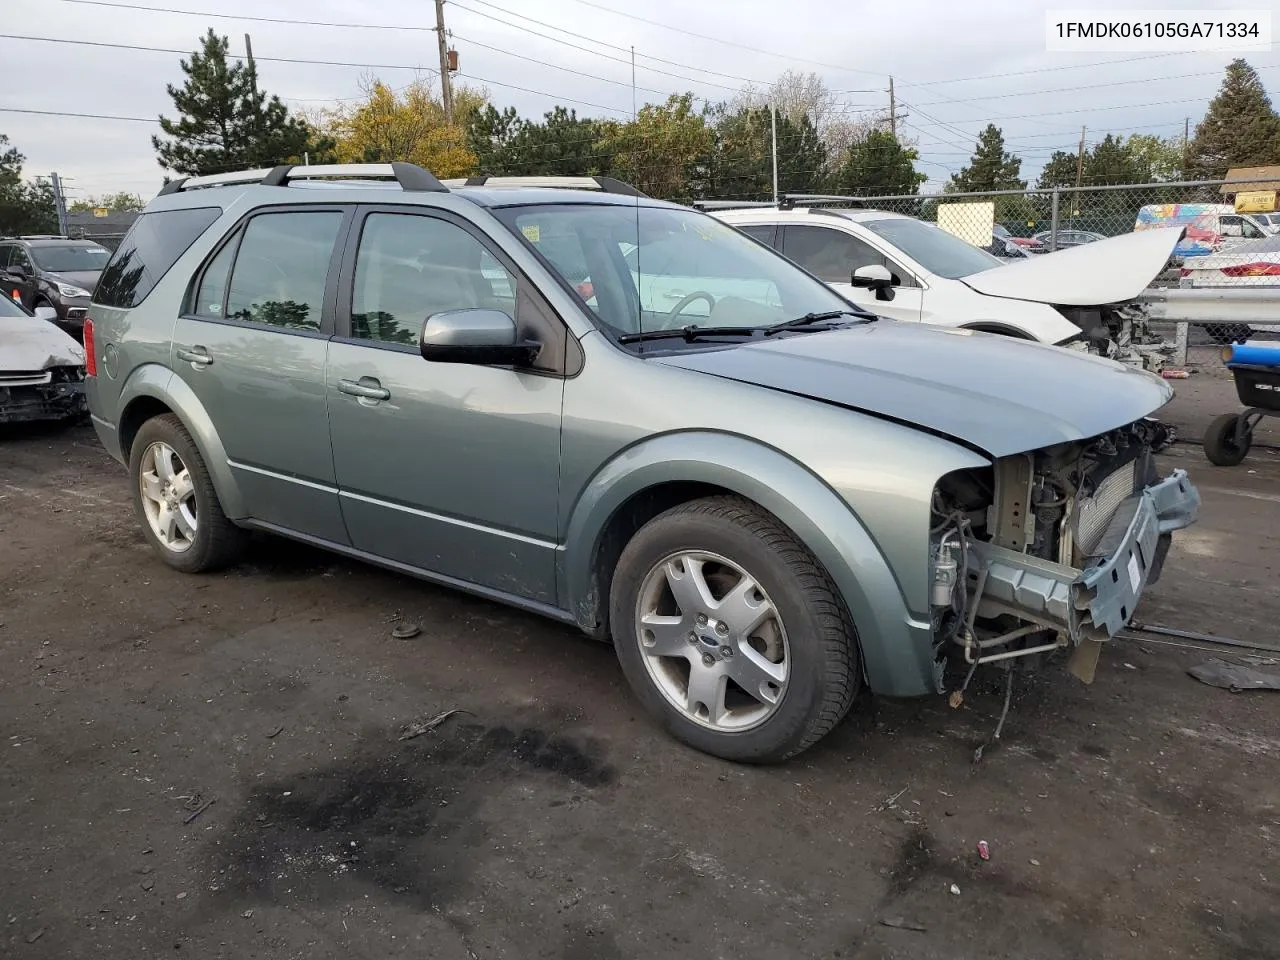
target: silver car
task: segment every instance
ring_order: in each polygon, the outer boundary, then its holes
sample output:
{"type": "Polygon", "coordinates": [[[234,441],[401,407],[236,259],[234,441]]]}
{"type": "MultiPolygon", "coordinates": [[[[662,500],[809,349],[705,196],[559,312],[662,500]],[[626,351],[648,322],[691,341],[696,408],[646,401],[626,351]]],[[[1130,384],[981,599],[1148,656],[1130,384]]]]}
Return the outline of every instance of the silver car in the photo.
{"type": "Polygon", "coordinates": [[[1128,623],[1145,588],[1159,575],[1172,531],[1193,522],[1199,497],[1183,471],[1158,478],[1152,455],[1166,434],[1149,416],[1171,397],[1163,381],[1111,362],[998,336],[876,319],[794,264],[726,224],[604,178],[543,185],[480,179],[446,185],[415,165],[282,168],[172,182],[146,209],[103,273],[86,327],[87,393],[100,441],[128,467],[139,523],[160,558],[194,574],[236,561],[248,530],[268,531],[546,615],[612,643],[635,694],[671,733],[700,750],[739,761],[781,761],[811,746],[843,718],[860,686],[897,697],[945,693],[978,665],[1071,650],[1086,660],[1128,623]]]}

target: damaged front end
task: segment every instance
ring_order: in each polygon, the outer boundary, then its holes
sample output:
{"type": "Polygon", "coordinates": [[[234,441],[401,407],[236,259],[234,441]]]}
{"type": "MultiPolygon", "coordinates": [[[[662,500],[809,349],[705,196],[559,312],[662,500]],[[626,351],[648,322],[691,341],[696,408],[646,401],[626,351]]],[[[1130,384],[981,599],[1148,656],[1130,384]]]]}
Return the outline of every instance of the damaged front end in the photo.
{"type": "Polygon", "coordinates": [[[951,474],[941,480],[934,493],[932,544],[933,577],[932,606],[939,661],[958,653],[969,666],[1036,655],[1072,646],[1081,652],[1073,663],[1073,673],[1090,681],[1100,644],[1114,637],[1130,621],[1144,589],[1159,578],[1173,531],[1194,524],[1201,498],[1182,469],[1160,479],[1153,456],[1170,441],[1168,429],[1155,420],[1144,419],[1092,439],[1001,458],[988,468],[951,474]]]}
{"type": "Polygon", "coordinates": [[[1098,306],[1054,306],[1057,311],[1082,330],[1081,337],[1067,346],[1156,374],[1160,373],[1176,351],[1176,345],[1153,331],[1146,305],[1135,300],[1124,303],[1098,306]]]}
{"type": "Polygon", "coordinates": [[[88,411],[84,387],[84,369],[78,365],[56,365],[37,370],[0,370],[0,423],[71,419],[86,416],[88,411]]]}

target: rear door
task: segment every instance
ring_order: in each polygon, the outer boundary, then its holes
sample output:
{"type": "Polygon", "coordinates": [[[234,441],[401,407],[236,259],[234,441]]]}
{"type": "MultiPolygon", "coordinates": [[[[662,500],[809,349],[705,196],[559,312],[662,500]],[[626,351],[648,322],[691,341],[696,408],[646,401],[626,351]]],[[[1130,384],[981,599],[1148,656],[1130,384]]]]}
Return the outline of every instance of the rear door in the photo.
{"type": "Polygon", "coordinates": [[[199,398],[221,440],[250,516],[264,524],[343,545],[348,542],[339,507],[326,414],[325,376],[339,261],[338,240],[354,210],[337,205],[267,208],[253,214],[234,230],[203,266],[174,329],[171,367],[199,398]]]}
{"type": "Polygon", "coordinates": [[[363,208],[344,257],[338,335],[332,343],[327,383],[330,431],[343,515],[356,549],[458,582],[543,603],[554,604],[561,412],[566,355],[580,348],[551,309],[510,260],[466,220],[446,212],[393,206],[363,208]],[[435,313],[467,308],[501,309],[516,320],[520,335],[544,345],[534,369],[425,361],[417,345],[424,320],[435,313]]]}
{"type": "Polygon", "coordinates": [[[839,291],[842,295],[877,315],[915,322],[920,322],[923,302],[923,289],[913,274],[868,243],[846,231],[831,227],[805,224],[785,224],[782,229],[782,250],[783,254],[839,291]],[[893,300],[879,300],[873,290],[852,286],[850,279],[854,270],[866,265],[880,265],[886,267],[894,279],[893,300]]]}

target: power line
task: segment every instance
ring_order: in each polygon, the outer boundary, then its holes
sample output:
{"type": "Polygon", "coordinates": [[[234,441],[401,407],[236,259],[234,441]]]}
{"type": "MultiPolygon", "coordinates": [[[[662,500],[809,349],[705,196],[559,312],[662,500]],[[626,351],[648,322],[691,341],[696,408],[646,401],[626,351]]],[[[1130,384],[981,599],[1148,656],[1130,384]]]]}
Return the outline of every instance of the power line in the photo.
{"type": "MultiPolygon", "coordinates": [[[[511,57],[569,73],[579,76],[632,89],[632,84],[627,81],[619,81],[551,63],[480,42],[450,31],[451,35],[458,40],[511,57]]],[[[665,97],[670,92],[636,85],[635,89],[665,97]]]]}
{"type": "MultiPolygon", "coordinates": [[[[147,52],[175,54],[188,57],[193,51],[129,44],[18,35],[0,34],[0,38],[32,42],[43,42],[147,52]]],[[[489,79],[473,74],[465,74],[468,78],[482,83],[547,97],[557,101],[587,106],[613,113],[629,115],[629,111],[592,102],[566,97],[527,87],[489,79]]],[[[419,71],[429,69],[419,65],[389,64],[375,64],[261,56],[254,55],[256,60],[261,61],[390,70],[397,69],[419,71]]],[[[239,58],[238,53],[229,55],[239,58]]]]}
{"type": "Polygon", "coordinates": [[[299,25],[356,29],[389,30],[398,32],[411,31],[434,32],[434,28],[429,27],[397,24],[378,24],[305,20],[187,10],[120,2],[108,2],[108,0],[57,0],[61,2],[111,8],[124,9],[233,20],[292,25],[299,25]]]}

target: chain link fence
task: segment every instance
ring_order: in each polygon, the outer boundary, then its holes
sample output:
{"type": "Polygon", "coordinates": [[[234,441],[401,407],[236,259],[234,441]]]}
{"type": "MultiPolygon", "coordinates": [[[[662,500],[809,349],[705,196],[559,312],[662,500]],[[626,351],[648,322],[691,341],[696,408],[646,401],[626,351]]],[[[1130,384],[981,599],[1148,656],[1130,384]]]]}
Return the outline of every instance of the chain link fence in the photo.
{"type": "Polygon", "coordinates": [[[1218,363],[1222,345],[1243,339],[1280,340],[1280,214],[1277,210],[1278,180],[1222,180],[1128,185],[1085,186],[976,193],[840,197],[794,197],[792,202],[886,210],[927,220],[1011,264],[1124,234],[1165,226],[1185,226],[1186,234],[1162,268],[1148,280],[1148,303],[1132,311],[1120,351],[1130,360],[1141,354],[1164,361],[1144,363],[1149,367],[1218,363]]]}

